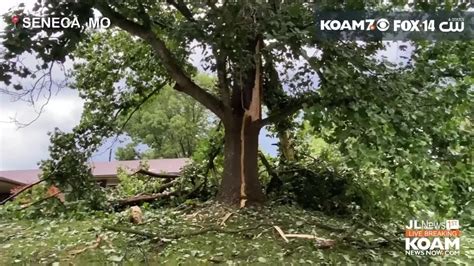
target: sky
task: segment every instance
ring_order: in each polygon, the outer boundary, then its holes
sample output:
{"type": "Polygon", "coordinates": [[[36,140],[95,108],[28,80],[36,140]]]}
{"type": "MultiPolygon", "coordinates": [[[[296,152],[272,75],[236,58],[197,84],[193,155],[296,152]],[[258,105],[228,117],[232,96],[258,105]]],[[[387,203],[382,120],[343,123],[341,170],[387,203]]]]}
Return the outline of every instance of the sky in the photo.
{"type": "MultiPolygon", "coordinates": [[[[26,127],[20,127],[11,120],[15,119],[23,123],[27,123],[33,120],[37,115],[38,106],[35,108],[28,103],[23,101],[15,101],[11,96],[0,93],[0,170],[8,170],[31,169],[37,168],[37,163],[41,160],[47,159],[48,155],[49,137],[47,133],[54,130],[55,126],[64,131],[69,131],[79,122],[83,108],[83,101],[74,90],[66,88],[62,88],[57,94],[53,95],[41,114],[32,124],[26,127]]],[[[113,150],[126,143],[115,142],[110,139],[105,142],[101,149],[92,157],[92,161],[107,161],[109,157],[109,148],[113,143],[113,150]]],[[[6,13],[10,8],[15,7],[20,3],[25,3],[27,9],[32,6],[35,0],[2,0],[0,3],[0,14],[6,13]]],[[[271,138],[266,137],[267,133],[264,129],[260,136],[260,144],[262,149],[266,152],[272,154],[276,154],[276,145],[271,145],[277,141],[271,138]]],[[[56,77],[62,77],[62,73],[58,68],[53,72],[56,77]]],[[[5,23],[0,19],[0,30],[4,29],[5,23]]],[[[0,84],[0,88],[4,88],[5,84],[0,84]]]]}
{"type": "MultiPolygon", "coordinates": [[[[0,93],[0,170],[29,169],[37,167],[37,162],[48,157],[49,138],[46,133],[53,130],[56,126],[64,130],[71,130],[74,125],[79,121],[82,109],[82,103],[76,92],[69,89],[64,89],[52,97],[49,103],[46,105],[43,113],[35,122],[28,126],[20,129],[15,123],[11,122],[12,119],[16,119],[20,122],[25,123],[29,122],[35,118],[37,113],[34,107],[24,101],[15,101],[11,96],[0,93]]],[[[25,2],[27,6],[31,5],[34,1],[26,1],[10,0],[0,2],[0,14],[7,12],[9,8],[17,6],[21,2],[25,2]]],[[[0,22],[0,30],[4,30],[5,24],[2,19],[0,22]]],[[[0,84],[0,87],[4,88],[5,84],[0,84]]]]}

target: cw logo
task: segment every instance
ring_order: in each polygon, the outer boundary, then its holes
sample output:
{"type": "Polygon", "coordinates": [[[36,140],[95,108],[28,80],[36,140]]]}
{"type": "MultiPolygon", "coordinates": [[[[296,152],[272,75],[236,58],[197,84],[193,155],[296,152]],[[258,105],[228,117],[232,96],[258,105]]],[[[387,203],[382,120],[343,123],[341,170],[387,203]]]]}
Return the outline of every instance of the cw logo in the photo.
{"type": "Polygon", "coordinates": [[[441,32],[460,32],[464,31],[464,22],[462,21],[450,21],[448,22],[442,22],[439,24],[439,28],[441,32]]]}

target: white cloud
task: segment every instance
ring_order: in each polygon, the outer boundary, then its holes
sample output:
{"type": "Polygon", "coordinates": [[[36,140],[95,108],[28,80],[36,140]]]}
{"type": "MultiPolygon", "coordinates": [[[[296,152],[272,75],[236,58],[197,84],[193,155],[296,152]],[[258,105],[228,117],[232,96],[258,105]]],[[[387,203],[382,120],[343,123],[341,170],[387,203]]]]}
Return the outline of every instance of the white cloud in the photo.
{"type": "Polygon", "coordinates": [[[18,128],[16,124],[8,121],[15,117],[22,122],[27,122],[34,118],[36,114],[31,106],[23,102],[8,102],[5,95],[0,96],[1,103],[0,108],[0,170],[36,168],[36,163],[43,159],[47,159],[49,141],[49,137],[46,132],[52,131],[56,125],[63,131],[71,130],[73,126],[78,123],[82,112],[82,101],[77,95],[77,93],[70,90],[63,90],[57,95],[52,97],[50,101],[45,107],[44,111],[41,115],[35,122],[28,126],[23,128],[18,128]]]}
{"type": "MultiPolygon", "coordinates": [[[[78,123],[81,115],[83,102],[78,96],[76,92],[69,89],[63,89],[56,94],[52,95],[51,99],[44,109],[40,117],[33,123],[27,127],[21,128],[11,121],[15,119],[23,123],[27,123],[31,121],[36,117],[39,106],[34,107],[23,101],[13,101],[11,96],[4,94],[0,94],[0,170],[17,169],[37,168],[36,163],[48,157],[49,136],[46,133],[57,127],[64,131],[71,130],[73,126],[78,123]]],[[[21,3],[25,3],[27,9],[31,8],[36,1],[34,0],[13,0],[0,4],[0,14],[4,14],[21,3]]],[[[61,70],[57,69],[53,71],[53,77],[63,77],[61,70]]],[[[27,62],[35,60],[33,55],[25,56],[27,62]]],[[[0,19],[0,30],[3,30],[6,25],[4,21],[0,19]]],[[[38,105],[45,100],[40,98],[38,105]]]]}

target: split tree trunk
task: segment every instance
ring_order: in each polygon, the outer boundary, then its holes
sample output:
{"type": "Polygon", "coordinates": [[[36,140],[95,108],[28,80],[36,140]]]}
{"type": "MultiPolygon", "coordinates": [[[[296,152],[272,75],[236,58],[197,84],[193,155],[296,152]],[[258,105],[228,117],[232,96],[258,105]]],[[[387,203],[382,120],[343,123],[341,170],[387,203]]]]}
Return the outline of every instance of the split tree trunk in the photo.
{"type": "MultiPolygon", "coordinates": [[[[223,121],[225,129],[224,144],[224,171],[220,189],[219,188],[218,200],[226,204],[237,205],[241,207],[263,203],[264,196],[258,176],[258,138],[261,127],[262,111],[261,113],[262,98],[262,82],[263,78],[262,65],[260,50],[263,44],[262,36],[257,36],[255,43],[255,48],[254,67],[244,71],[245,78],[239,78],[239,82],[240,88],[234,88],[234,92],[228,102],[229,106],[224,112],[224,117],[223,121]]],[[[253,48],[252,44],[249,50],[253,48]]]]}
{"type": "Polygon", "coordinates": [[[250,117],[243,118],[243,116],[235,117],[225,126],[224,167],[223,179],[219,191],[218,200],[224,203],[234,205],[239,205],[242,207],[259,204],[263,202],[265,197],[258,176],[258,139],[260,130],[260,126],[256,123],[251,121],[250,117]]]}

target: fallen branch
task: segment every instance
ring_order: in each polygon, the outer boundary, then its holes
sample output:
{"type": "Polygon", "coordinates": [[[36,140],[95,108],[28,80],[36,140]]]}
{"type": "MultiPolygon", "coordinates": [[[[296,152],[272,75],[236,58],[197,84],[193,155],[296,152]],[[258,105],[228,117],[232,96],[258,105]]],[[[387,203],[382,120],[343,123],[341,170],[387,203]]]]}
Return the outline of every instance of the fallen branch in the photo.
{"type": "Polygon", "coordinates": [[[333,247],[336,243],[336,241],[331,239],[327,239],[308,234],[285,234],[285,237],[288,238],[298,238],[315,240],[318,248],[329,248],[333,247]]]}
{"type": "Polygon", "coordinates": [[[359,225],[354,222],[353,223],[352,222],[353,226],[350,230],[349,230],[339,239],[344,240],[345,240],[352,236],[352,235],[356,233],[356,232],[359,228],[359,225]]]}
{"type": "Polygon", "coordinates": [[[16,198],[18,196],[25,191],[41,183],[51,178],[52,176],[56,171],[58,166],[56,166],[56,167],[48,176],[44,177],[36,182],[33,183],[25,186],[23,187],[18,191],[7,198],[0,202],[0,205],[2,205],[11,200],[16,198]]]}
{"type": "Polygon", "coordinates": [[[272,226],[268,224],[258,224],[257,226],[240,229],[233,230],[229,229],[226,229],[214,226],[195,231],[182,233],[178,233],[170,235],[161,235],[153,233],[137,230],[129,228],[113,226],[105,225],[103,227],[104,229],[117,232],[123,232],[143,236],[149,238],[172,239],[178,239],[184,237],[194,236],[204,234],[210,232],[214,232],[230,234],[236,234],[248,231],[255,230],[263,226],[272,226]]]}
{"type": "Polygon", "coordinates": [[[288,238],[299,238],[308,239],[312,239],[320,241],[324,241],[329,239],[327,239],[321,238],[314,235],[306,234],[285,234],[285,237],[288,238]]]}
{"type": "Polygon", "coordinates": [[[405,253],[405,251],[401,246],[391,239],[387,237],[383,234],[381,233],[377,230],[365,224],[358,221],[355,222],[355,223],[366,230],[371,232],[380,237],[384,239],[397,249],[403,253],[405,253]]]}
{"type": "Polygon", "coordinates": [[[141,169],[133,173],[133,175],[138,174],[142,174],[147,175],[151,177],[167,179],[175,179],[179,177],[180,175],[181,174],[163,173],[157,173],[149,171],[144,169],[141,169]]]}
{"type": "Polygon", "coordinates": [[[103,228],[107,230],[117,232],[121,232],[133,234],[143,236],[149,238],[155,238],[160,237],[156,234],[147,232],[133,229],[124,227],[117,227],[105,225],[103,225],[103,228]]]}
{"type": "Polygon", "coordinates": [[[124,207],[134,205],[138,205],[145,202],[150,202],[155,200],[169,197],[181,194],[183,192],[181,191],[173,191],[169,192],[165,192],[148,195],[142,195],[136,196],[129,198],[116,201],[115,200],[116,206],[117,207],[124,207]]]}
{"type": "Polygon", "coordinates": [[[132,197],[119,200],[112,202],[116,204],[116,208],[127,207],[127,206],[136,205],[146,202],[150,202],[159,199],[173,196],[174,195],[180,194],[180,191],[167,192],[163,192],[167,189],[170,188],[176,184],[178,180],[179,179],[175,179],[165,184],[156,189],[156,193],[147,195],[148,194],[139,194],[132,197]]]}
{"type": "Polygon", "coordinates": [[[234,214],[232,212],[228,212],[222,219],[220,223],[219,224],[219,225],[224,226],[226,221],[234,214]]]}
{"type": "Polygon", "coordinates": [[[90,249],[95,249],[99,247],[100,247],[101,243],[105,241],[108,244],[109,248],[112,248],[112,244],[109,240],[104,237],[99,235],[96,239],[94,243],[90,245],[80,249],[73,250],[68,252],[70,256],[74,256],[73,257],[86,251],[90,249]]]}
{"type": "MultiPolygon", "coordinates": [[[[389,243],[396,249],[402,253],[403,254],[405,254],[405,249],[404,249],[397,243],[388,237],[385,236],[385,235],[374,228],[371,227],[364,223],[357,221],[355,221],[355,224],[360,227],[361,227],[366,230],[371,232],[380,237],[384,239],[389,243]]],[[[418,261],[413,257],[408,255],[406,256],[411,259],[416,265],[419,265],[418,261]]]]}
{"type": "Polygon", "coordinates": [[[285,234],[281,228],[277,226],[274,226],[274,227],[283,239],[287,242],[289,242],[288,238],[299,238],[306,239],[315,240],[318,248],[329,248],[333,247],[336,243],[336,241],[334,240],[317,237],[318,236],[307,234],[285,234]]]}
{"type": "Polygon", "coordinates": [[[154,193],[160,193],[166,190],[166,189],[171,187],[177,183],[178,179],[175,179],[171,181],[162,185],[154,191],[156,192],[154,193]]]}
{"type": "Polygon", "coordinates": [[[20,208],[20,210],[23,210],[30,207],[41,203],[52,198],[57,198],[55,197],[61,193],[60,191],[56,193],[49,196],[36,201],[20,208]]]}
{"type": "Polygon", "coordinates": [[[284,233],[280,227],[278,226],[274,226],[274,227],[276,230],[285,241],[286,242],[288,243],[289,241],[286,237],[284,233]]]}
{"type": "Polygon", "coordinates": [[[41,183],[47,179],[42,179],[38,181],[28,185],[24,186],[19,190],[15,193],[11,195],[7,198],[0,202],[0,205],[2,205],[9,201],[14,199],[22,193],[31,188],[41,183]]]}

